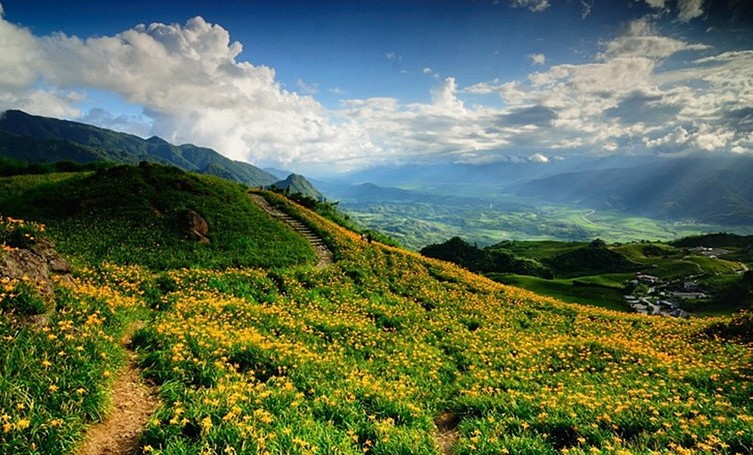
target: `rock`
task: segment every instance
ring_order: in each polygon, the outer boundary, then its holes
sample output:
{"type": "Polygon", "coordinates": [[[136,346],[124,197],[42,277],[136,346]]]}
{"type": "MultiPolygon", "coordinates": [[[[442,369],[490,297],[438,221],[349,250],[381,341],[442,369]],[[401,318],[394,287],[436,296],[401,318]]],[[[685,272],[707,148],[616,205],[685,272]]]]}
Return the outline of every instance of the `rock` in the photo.
{"type": "Polygon", "coordinates": [[[185,223],[186,228],[193,238],[200,243],[208,243],[210,242],[208,238],[209,228],[208,224],[204,218],[197,212],[191,209],[187,209],[183,214],[183,218],[185,223]]]}
{"type": "Polygon", "coordinates": [[[51,242],[45,239],[39,239],[30,249],[13,249],[0,252],[0,278],[7,278],[24,281],[34,286],[39,292],[44,301],[47,312],[54,309],[54,275],[65,276],[71,273],[70,265],[57,252],[51,242]]]}
{"type": "Polygon", "coordinates": [[[43,258],[48,265],[50,270],[51,271],[58,274],[70,274],[72,271],[70,266],[64,258],[60,256],[52,242],[46,239],[40,239],[31,247],[31,251],[43,258]]]}

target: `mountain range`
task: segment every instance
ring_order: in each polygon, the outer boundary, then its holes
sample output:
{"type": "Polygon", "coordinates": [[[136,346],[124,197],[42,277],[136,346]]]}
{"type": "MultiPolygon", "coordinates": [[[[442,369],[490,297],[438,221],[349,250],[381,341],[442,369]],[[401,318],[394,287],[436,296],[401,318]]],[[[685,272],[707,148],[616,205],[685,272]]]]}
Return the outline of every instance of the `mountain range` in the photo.
{"type": "Polygon", "coordinates": [[[736,226],[753,224],[753,158],[746,156],[715,156],[711,157],[688,157],[658,160],[635,167],[592,170],[563,173],[514,185],[507,189],[519,196],[531,196],[551,202],[562,203],[595,209],[622,212],[658,219],[671,220],[689,219],[708,224],[736,226]]]}
{"type": "Polygon", "coordinates": [[[184,170],[214,175],[252,186],[267,186],[275,184],[280,179],[270,173],[248,163],[232,160],[211,149],[190,144],[174,145],[156,136],[147,139],[82,123],[32,115],[16,110],[8,110],[0,115],[0,155],[27,162],[50,162],[68,160],[82,163],[101,161],[130,164],[146,161],[175,166],[184,170]]]}

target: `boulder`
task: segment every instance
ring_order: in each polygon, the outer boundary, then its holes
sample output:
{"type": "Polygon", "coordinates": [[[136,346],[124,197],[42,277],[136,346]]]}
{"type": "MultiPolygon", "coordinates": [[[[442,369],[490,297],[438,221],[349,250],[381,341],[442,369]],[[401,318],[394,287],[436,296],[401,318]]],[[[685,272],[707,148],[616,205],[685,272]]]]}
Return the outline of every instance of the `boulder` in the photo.
{"type": "Polygon", "coordinates": [[[65,277],[72,272],[70,266],[57,252],[51,242],[45,239],[39,239],[28,249],[19,248],[0,251],[0,279],[6,278],[14,280],[20,280],[32,285],[37,290],[44,301],[47,311],[54,309],[54,279],[56,275],[65,277]]]}
{"type": "Polygon", "coordinates": [[[208,223],[206,221],[199,213],[191,209],[186,209],[183,214],[183,221],[184,221],[186,230],[190,233],[194,240],[200,243],[208,243],[210,242],[208,237],[209,229],[208,223]]]}

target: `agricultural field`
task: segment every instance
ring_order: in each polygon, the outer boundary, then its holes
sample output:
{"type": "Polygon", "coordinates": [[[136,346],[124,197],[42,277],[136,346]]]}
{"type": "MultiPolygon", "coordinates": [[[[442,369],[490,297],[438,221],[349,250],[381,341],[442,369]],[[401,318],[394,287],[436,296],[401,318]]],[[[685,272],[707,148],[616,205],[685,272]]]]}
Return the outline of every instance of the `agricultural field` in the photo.
{"type": "MultiPolygon", "coordinates": [[[[681,320],[634,315],[564,302],[491,281],[455,266],[382,244],[364,242],[360,237],[272,193],[264,193],[272,204],[306,223],[325,240],[335,256],[334,264],[318,269],[310,258],[274,267],[265,265],[169,267],[170,261],[145,264],[97,262],[104,257],[85,250],[79,257],[71,281],[58,283],[56,307],[47,324],[32,324],[11,309],[19,294],[10,283],[0,321],[0,420],[0,453],[74,453],[83,428],[107,414],[107,389],[128,347],[136,352],[144,375],[157,386],[161,403],[140,437],[140,454],[434,454],[749,453],[753,443],[753,358],[749,315],[681,320]],[[127,348],[116,341],[135,320],[141,321],[127,348]]],[[[50,226],[47,231],[59,243],[65,233],[50,226]]],[[[274,254],[267,248],[253,257],[274,254]]]]}

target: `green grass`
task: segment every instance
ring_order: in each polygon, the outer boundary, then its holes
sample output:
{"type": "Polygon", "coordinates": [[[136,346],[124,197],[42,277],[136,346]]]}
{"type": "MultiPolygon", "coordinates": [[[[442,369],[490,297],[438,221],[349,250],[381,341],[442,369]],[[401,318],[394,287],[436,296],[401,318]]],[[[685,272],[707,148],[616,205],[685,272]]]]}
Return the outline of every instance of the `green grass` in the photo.
{"type": "Polygon", "coordinates": [[[524,288],[541,295],[549,296],[565,302],[589,305],[616,311],[624,311],[628,309],[624,303],[623,293],[614,280],[605,278],[586,277],[574,279],[545,279],[527,276],[510,274],[486,274],[492,279],[501,283],[524,288]],[[590,284],[588,285],[579,285],[575,283],[590,284]]]}
{"type": "Polygon", "coordinates": [[[55,240],[60,251],[79,265],[107,262],[122,264],[137,264],[160,270],[185,267],[221,268],[243,266],[281,267],[315,261],[314,251],[305,240],[279,221],[271,220],[248,198],[245,187],[215,177],[185,173],[177,169],[154,165],[146,167],[119,166],[94,173],[38,175],[0,178],[0,203],[0,213],[49,224],[49,235],[55,240]],[[183,218],[188,210],[199,212],[209,224],[209,244],[198,243],[192,237],[183,218]]]}
{"type": "Polygon", "coordinates": [[[43,325],[32,324],[20,314],[7,308],[0,310],[0,435],[0,453],[24,453],[47,454],[71,453],[87,425],[101,420],[109,406],[109,388],[119,368],[123,363],[125,350],[118,342],[129,323],[143,311],[140,300],[98,290],[94,292],[90,285],[99,281],[90,275],[78,279],[58,288],[56,294],[56,309],[43,325]]]}

